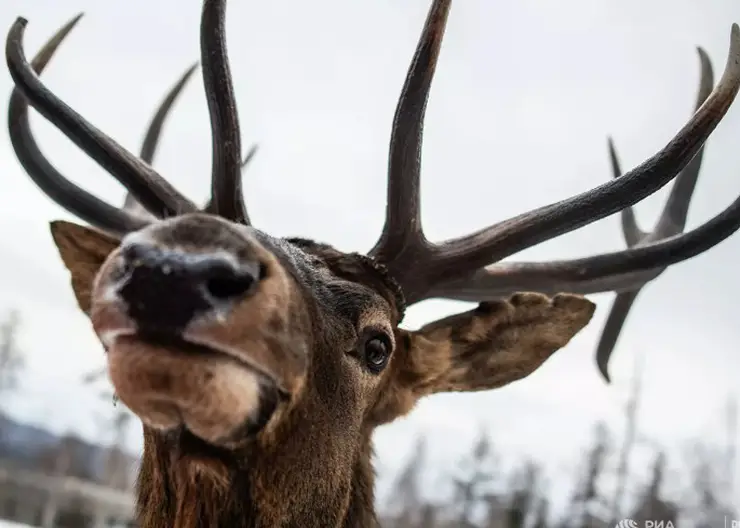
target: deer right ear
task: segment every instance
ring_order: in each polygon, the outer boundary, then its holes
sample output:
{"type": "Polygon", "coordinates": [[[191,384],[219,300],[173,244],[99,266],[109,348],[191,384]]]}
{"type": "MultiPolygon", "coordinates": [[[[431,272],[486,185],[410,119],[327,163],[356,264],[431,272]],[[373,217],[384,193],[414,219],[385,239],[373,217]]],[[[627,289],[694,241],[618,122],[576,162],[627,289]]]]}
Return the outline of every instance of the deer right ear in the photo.
{"type": "Polygon", "coordinates": [[[433,322],[416,331],[399,330],[396,351],[392,367],[396,370],[388,376],[389,385],[385,387],[371,417],[377,424],[385,423],[409,411],[419,398],[438,392],[490,390],[501,387],[531,374],[555,352],[564,346],[590,321],[596,306],[582,296],[562,294],[551,297],[537,293],[518,293],[505,300],[481,303],[475,310],[458,314],[433,322]]]}
{"type": "Polygon", "coordinates": [[[100,268],[107,258],[109,254],[119,246],[121,240],[88,227],[65,221],[52,221],[50,225],[51,234],[66,268],[70,271],[73,290],[79,306],[85,314],[89,314],[91,302],[91,293],[94,280],[100,268]]]}

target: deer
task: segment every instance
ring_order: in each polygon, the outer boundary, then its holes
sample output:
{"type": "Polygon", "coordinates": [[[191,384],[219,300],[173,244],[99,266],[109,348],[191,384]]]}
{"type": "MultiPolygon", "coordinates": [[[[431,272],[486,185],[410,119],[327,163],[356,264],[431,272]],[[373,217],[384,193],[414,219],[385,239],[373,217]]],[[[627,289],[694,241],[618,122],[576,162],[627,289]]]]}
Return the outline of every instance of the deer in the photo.
{"type": "MultiPolygon", "coordinates": [[[[678,175],[653,231],[646,232],[639,227],[633,207],[629,206],[621,211],[623,237],[628,246],[645,244],[679,234],[685,230],[689,207],[702,165],[704,147],[702,146],[692,160],[678,175]]],[[[608,369],[608,365],[628,315],[638,295],[647,284],[653,281],[668,268],[664,267],[652,270],[639,281],[635,281],[635,289],[626,289],[617,292],[598,343],[595,356],[597,366],[602,377],[607,384],[611,381],[608,369]]],[[[152,165],[164,123],[174,104],[197,67],[197,63],[187,69],[170,89],[160,103],[151,120],[144,137],[139,156],[143,160],[152,165]]],[[[711,92],[714,84],[713,68],[707,52],[701,47],[697,47],[701,70],[695,111],[702,105],[711,92]]],[[[619,177],[622,173],[619,160],[613,140],[608,138],[608,150],[613,177],[619,177]]],[[[124,201],[124,208],[147,213],[128,192],[124,201]]],[[[247,168],[257,151],[257,144],[250,147],[242,161],[242,169],[247,168]]],[[[105,368],[91,373],[85,379],[87,383],[105,376],[105,368]]],[[[501,293],[511,294],[517,289],[515,284],[508,290],[501,293]]]]}
{"type": "Polygon", "coordinates": [[[253,226],[243,195],[241,136],[225,36],[226,0],[203,0],[200,30],[200,63],[212,134],[211,197],[200,208],[139,157],[135,156],[63,102],[42,81],[39,74],[80,16],[63,26],[29,63],[22,43],[28,20],[18,17],[6,36],[6,62],[15,85],[8,108],[10,138],[20,165],[47,196],[88,225],[59,220],[50,222],[50,233],[69,275],[74,296],[105,351],[108,375],[118,397],[143,423],[144,448],[136,488],[136,518],[142,528],[236,527],[370,527],[379,525],[374,508],[373,430],[411,412],[421,398],[438,393],[494,390],[527,377],[568,344],[590,321],[597,306],[585,296],[600,291],[633,291],[658,271],[711,249],[740,229],[740,199],[695,229],[634,244],[622,251],[570,260],[533,263],[500,261],[524,249],[624,210],[660,189],[685,171],[731,106],[740,87],[740,26],[732,24],[727,62],[722,77],[690,119],[660,151],[636,167],[585,192],[521,214],[467,235],[439,242],[427,240],[420,219],[420,160],[424,116],[452,0],[432,0],[397,103],[390,136],[385,223],[375,245],[365,253],[346,253],[324,242],[299,237],[277,238],[253,226]],[[119,182],[146,214],[107,203],[67,180],[40,151],[29,126],[29,108],[35,109],[119,182]],[[475,307],[410,330],[401,327],[406,308],[431,297],[472,301],[475,307]]]}

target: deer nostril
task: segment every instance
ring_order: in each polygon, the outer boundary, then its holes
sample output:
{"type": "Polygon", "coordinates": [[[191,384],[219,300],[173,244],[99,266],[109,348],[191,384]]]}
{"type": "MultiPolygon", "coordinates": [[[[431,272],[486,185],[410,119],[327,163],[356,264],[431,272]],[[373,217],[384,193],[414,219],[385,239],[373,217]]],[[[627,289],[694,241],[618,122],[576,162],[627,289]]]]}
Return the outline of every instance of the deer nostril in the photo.
{"type": "Polygon", "coordinates": [[[203,266],[201,276],[205,290],[213,301],[227,301],[246,296],[253,291],[262,276],[260,263],[254,262],[243,263],[237,267],[226,261],[215,259],[211,261],[205,261],[203,266]]]}
{"type": "Polygon", "coordinates": [[[225,277],[218,277],[207,280],[205,285],[208,292],[214,299],[223,300],[227,300],[243,296],[248,294],[257,281],[256,277],[249,275],[241,275],[243,276],[225,277]]]}

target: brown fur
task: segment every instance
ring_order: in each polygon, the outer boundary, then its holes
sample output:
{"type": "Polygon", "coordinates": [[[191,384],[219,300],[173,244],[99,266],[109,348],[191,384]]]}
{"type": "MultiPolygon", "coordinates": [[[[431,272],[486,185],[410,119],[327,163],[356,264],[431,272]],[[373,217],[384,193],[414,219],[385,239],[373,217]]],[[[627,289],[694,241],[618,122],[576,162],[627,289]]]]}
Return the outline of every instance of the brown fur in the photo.
{"type": "MultiPolygon", "coordinates": [[[[187,245],[189,251],[229,250],[235,254],[251,243],[281,279],[258,296],[235,309],[214,340],[248,351],[261,347],[255,361],[282,382],[289,395],[262,430],[231,445],[211,445],[180,426],[161,431],[144,426],[145,446],[137,489],[137,512],[141,528],[250,527],[296,526],[305,527],[376,527],[374,509],[371,435],[375,427],[409,412],[421,397],[438,392],[489,390],[529,375],[589,322],[595,306],[583,297],[562,294],[553,297],[532,293],[517,294],[505,301],[481,304],[474,310],[442,319],[413,332],[397,328],[403,309],[403,297],[383,268],[366,257],[342,254],[329,246],[298,239],[277,240],[232,229],[227,222],[205,215],[188,215],[154,225],[152,232],[161,243],[187,245]],[[387,368],[377,375],[365,372],[352,352],[368,327],[388,333],[394,347],[387,368]],[[285,345],[276,344],[255,330],[269,328],[269,335],[292,336],[285,345]],[[308,344],[304,361],[295,340],[308,344]]],[[[118,242],[91,229],[66,222],[52,223],[52,234],[70,275],[79,305],[88,315],[95,304],[93,283],[104,281],[118,242]]],[[[188,388],[200,395],[208,386],[188,388]]],[[[140,391],[145,382],[133,377],[140,391]]],[[[176,370],[175,361],[166,368],[176,370]]]]}

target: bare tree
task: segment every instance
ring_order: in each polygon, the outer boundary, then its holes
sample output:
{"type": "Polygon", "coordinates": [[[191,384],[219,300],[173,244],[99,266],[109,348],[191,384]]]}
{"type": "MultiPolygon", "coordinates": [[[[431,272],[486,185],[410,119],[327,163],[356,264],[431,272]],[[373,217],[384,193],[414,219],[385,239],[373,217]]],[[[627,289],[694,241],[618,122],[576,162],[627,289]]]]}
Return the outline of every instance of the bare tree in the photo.
{"type": "Polygon", "coordinates": [[[603,499],[598,488],[599,480],[603,473],[606,458],[609,448],[609,437],[608,430],[604,423],[598,423],[595,428],[595,435],[594,442],[586,457],[585,471],[580,481],[576,485],[576,489],[571,504],[571,510],[568,515],[569,525],[589,528],[595,524],[595,510],[601,508],[603,499]]]}
{"type": "Polygon", "coordinates": [[[12,309],[0,324],[0,399],[5,394],[17,388],[19,382],[20,376],[25,364],[25,359],[22,350],[18,347],[17,338],[20,327],[20,315],[18,311],[12,309]]]}
{"type": "Polygon", "coordinates": [[[728,398],[726,410],[726,425],[727,443],[725,451],[725,465],[726,471],[725,480],[725,492],[728,505],[734,509],[737,508],[735,491],[735,486],[737,467],[737,456],[738,426],[737,422],[738,416],[738,403],[735,396],[728,398]]]}
{"type": "Polygon", "coordinates": [[[513,476],[511,485],[512,491],[506,515],[508,528],[524,528],[529,518],[535,518],[537,513],[539,490],[540,470],[538,466],[531,461],[527,461],[513,476]]]}
{"type": "Polygon", "coordinates": [[[422,522],[425,515],[425,505],[420,488],[421,474],[426,456],[426,441],[425,437],[419,437],[414,448],[413,453],[408,462],[401,471],[395,482],[390,508],[395,511],[395,525],[399,527],[425,526],[422,522]]]}
{"type": "Polygon", "coordinates": [[[625,430],[624,437],[620,451],[616,479],[616,485],[611,507],[611,514],[610,525],[616,525],[618,520],[622,518],[622,503],[629,477],[629,465],[630,457],[634,447],[637,435],[637,419],[641,398],[643,364],[642,359],[638,359],[633,372],[633,383],[625,411],[625,430]]]}
{"type": "Polygon", "coordinates": [[[721,448],[710,444],[696,441],[691,444],[687,457],[689,464],[689,481],[692,487],[686,491],[690,494],[685,503],[691,506],[687,512],[690,516],[694,525],[698,528],[710,528],[716,526],[721,526],[726,518],[732,518],[732,512],[726,500],[725,493],[725,454],[721,448]]]}
{"type": "Polygon", "coordinates": [[[532,524],[532,528],[546,528],[550,525],[548,520],[549,514],[549,506],[550,508],[549,500],[545,497],[541,497],[538,501],[537,507],[535,513],[534,519],[532,524]]]}
{"type": "Polygon", "coordinates": [[[491,504],[491,487],[496,478],[499,463],[490,438],[485,430],[481,430],[478,438],[474,445],[471,453],[464,457],[460,465],[462,473],[453,477],[454,493],[454,508],[457,524],[460,528],[474,527],[473,519],[477,509],[485,503],[491,504]]]}
{"type": "Polygon", "coordinates": [[[436,505],[432,503],[425,503],[422,509],[420,521],[419,526],[425,528],[433,528],[438,526],[438,509],[436,505]]]}
{"type": "Polygon", "coordinates": [[[661,521],[665,524],[671,523],[676,525],[680,511],[677,505],[662,496],[662,488],[666,472],[666,458],[664,452],[659,452],[656,457],[652,470],[651,478],[648,484],[638,500],[638,504],[633,512],[629,517],[640,525],[644,525],[649,521],[661,521]]]}

